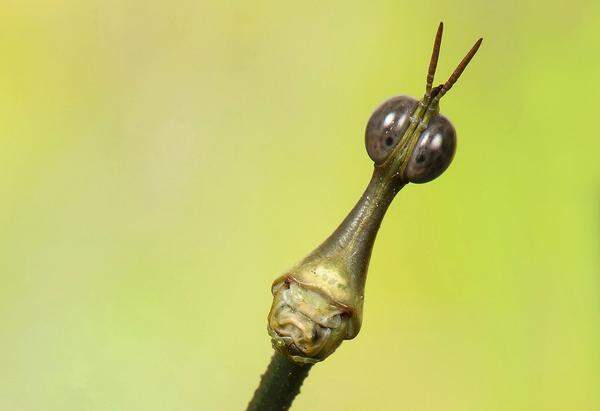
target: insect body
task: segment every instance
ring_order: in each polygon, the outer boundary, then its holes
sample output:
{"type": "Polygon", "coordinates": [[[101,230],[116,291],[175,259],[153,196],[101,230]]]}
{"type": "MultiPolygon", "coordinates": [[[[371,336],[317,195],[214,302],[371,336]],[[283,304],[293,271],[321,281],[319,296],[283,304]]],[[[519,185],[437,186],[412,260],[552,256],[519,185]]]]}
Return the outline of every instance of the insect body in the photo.
{"type": "Polygon", "coordinates": [[[321,361],[333,352],[344,339],[352,339],[358,334],[361,324],[365,281],[371,253],[376,235],[387,208],[399,190],[408,183],[423,183],[433,180],[446,170],[452,160],[456,145],[456,132],[449,120],[439,113],[439,101],[456,82],[480,46],[483,39],[478,40],[445,83],[433,88],[433,82],[439,56],[443,27],[440,22],[436,35],[427,77],[425,95],[420,101],[408,96],[394,97],[386,101],[375,110],[367,124],[365,138],[367,153],[374,162],[374,171],[370,183],[356,205],[332,235],[298,264],[274,281],[272,288],[274,299],[268,318],[268,330],[275,348],[297,362],[310,363],[321,361]]]}

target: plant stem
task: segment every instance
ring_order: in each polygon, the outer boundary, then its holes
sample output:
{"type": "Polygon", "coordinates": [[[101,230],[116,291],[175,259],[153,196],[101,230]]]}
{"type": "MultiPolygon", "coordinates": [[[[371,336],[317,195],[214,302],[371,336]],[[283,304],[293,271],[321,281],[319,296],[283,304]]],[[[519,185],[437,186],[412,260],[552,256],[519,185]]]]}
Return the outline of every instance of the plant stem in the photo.
{"type": "Polygon", "coordinates": [[[289,409],[294,399],[299,392],[303,382],[313,364],[307,364],[303,365],[294,362],[276,350],[265,373],[262,375],[260,383],[254,394],[254,395],[248,406],[247,411],[284,411],[289,409]]]}

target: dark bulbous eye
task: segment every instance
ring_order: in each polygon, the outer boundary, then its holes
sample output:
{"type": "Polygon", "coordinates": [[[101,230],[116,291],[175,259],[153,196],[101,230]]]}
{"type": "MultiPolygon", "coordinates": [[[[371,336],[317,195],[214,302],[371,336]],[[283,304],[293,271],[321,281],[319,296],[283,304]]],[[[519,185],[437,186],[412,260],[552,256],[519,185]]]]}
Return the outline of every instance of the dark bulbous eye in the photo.
{"type": "Polygon", "coordinates": [[[408,96],[396,96],[382,103],[372,114],[367,124],[365,135],[365,143],[367,151],[371,159],[378,165],[383,163],[398,143],[400,139],[408,128],[410,124],[410,117],[418,104],[416,100],[408,96]]]}
{"type": "Polygon", "coordinates": [[[415,183],[424,183],[433,180],[445,171],[450,164],[453,158],[456,146],[456,133],[454,128],[448,119],[442,115],[438,114],[431,119],[427,127],[420,136],[412,153],[405,171],[405,178],[409,181],[415,183]]]}

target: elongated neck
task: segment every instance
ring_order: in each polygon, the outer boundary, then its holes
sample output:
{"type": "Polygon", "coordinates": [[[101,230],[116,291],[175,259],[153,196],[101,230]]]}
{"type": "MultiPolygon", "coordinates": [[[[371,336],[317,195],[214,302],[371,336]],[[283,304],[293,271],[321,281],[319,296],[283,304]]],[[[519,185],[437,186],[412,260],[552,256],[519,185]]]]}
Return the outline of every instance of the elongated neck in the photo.
{"type": "Polygon", "coordinates": [[[366,275],[373,246],[379,227],[387,209],[402,185],[389,178],[381,169],[375,168],[371,179],[363,194],[357,203],[340,225],[324,243],[315,250],[320,256],[334,259],[351,269],[353,275],[366,275]]]}

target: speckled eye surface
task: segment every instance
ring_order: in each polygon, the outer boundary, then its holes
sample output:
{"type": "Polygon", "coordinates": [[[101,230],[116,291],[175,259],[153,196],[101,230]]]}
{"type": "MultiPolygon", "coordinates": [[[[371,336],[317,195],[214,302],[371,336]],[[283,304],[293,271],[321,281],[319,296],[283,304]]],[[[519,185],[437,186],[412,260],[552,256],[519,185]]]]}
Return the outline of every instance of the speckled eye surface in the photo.
{"type": "Polygon", "coordinates": [[[368,154],[373,161],[378,165],[383,163],[398,143],[410,124],[410,117],[418,104],[417,100],[408,96],[397,96],[389,99],[383,103],[374,111],[369,120],[366,127],[365,138],[365,143],[368,154]]]}
{"type": "Polygon", "coordinates": [[[439,114],[431,119],[426,129],[422,132],[413,150],[405,171],[405,178],[412,183],[424,183],[433,180],[445,171],[451,163],[455,152],[456,144],[456,132],[450,121],[442,115],[439,114]]]}

